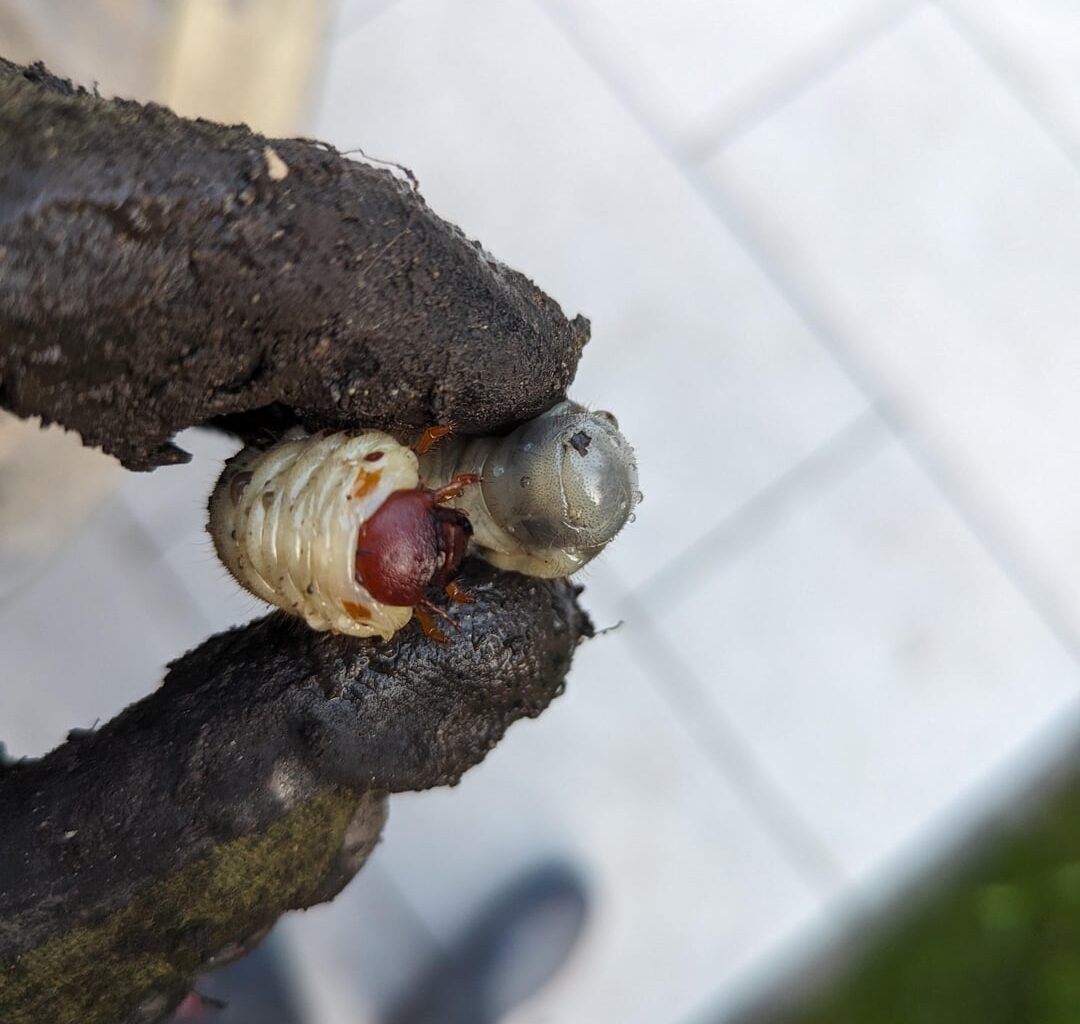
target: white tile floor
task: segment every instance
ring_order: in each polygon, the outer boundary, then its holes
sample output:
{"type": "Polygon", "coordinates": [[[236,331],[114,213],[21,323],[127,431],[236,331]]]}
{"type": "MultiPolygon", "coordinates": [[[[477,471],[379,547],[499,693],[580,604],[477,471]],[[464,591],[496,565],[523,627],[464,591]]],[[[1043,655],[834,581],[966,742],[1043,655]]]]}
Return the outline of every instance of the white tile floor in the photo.
{"type": "MultiPolygon", "coordinates": [[[[1079,12],[1063,0],[1024,3],[819,0],[623,0],[355,0],[343,3],[312,134],[412,166],[431,205],[594,324],[576,395],[615,410],[639,451],[646,502],[636,523],[585,579],[600,624],[627,623],[581,650],[566,695],[537,722],[524,723],[456,789],[400,798],[370,869],[336,903],[285,922],[321,1022],[371,1020],[494,887],[548,853],[580,865],[592,885],[594,914],[580,952],[555,983],[513,1016],[517,1023],[702,1021],[784,962],[784,950],[829,933],[945,842],[1036,758],[1042,736],[1073,726],[1080,680],[1080,567],[1075,266],[1080,258],[1079,12]]],[[[254,616],[258,607],[225,582],[200,531],[201,501],[228,446],[196,433],[197,464],[126,481],[65,557],[0,612],[0,735],[17,754],[44,750],[70,725],[86,725],[152,686],[162,662],[210,631],[254,616]],[[102,678],[119,673],[124,688],[99,694],[48,636],[80,630],[102,650],[102,678]],[[146,626],[136,647],[92,602],[106,576],[118,614],[146,626]]]]}
{"type": "Polygon", "coordinates": [[[1076,625],[1080,613],[1080,577],[1069,568],[1080,559],[1079,493],[1073,478],[1080,450],[1080,420],[1073,386],[1080,368],[1080,352],[1072,342],[1080,314],[1075,268],[1080,258],[1080,179],[1070,162],[935,9],[926,8],[716,159],[708,167],[713,179],[766,224],[771,251],[783,250],[787,272],[801,278],[840,326],[842,344],[865,384],[890,398],[923,454],[928,452],[969,496],[967,511],[999,521],[1031,581],[1076,625]]]}
{"type": "Polygon", "coordinates": [[[1072,0],[1030,0],[1020,5],[1006,0],[938,0],[937,7],[982,59],[1002,78],[1036,123],[1040,125],[1076,160],[1080,159],[1080,62],[1076,57],[1080,42],[1080,20],[1072,0]]]}
{"type": "Polygon", "coordinates": [[[799,4],[786,0],[759,0],[755,3],[718,3],[713,0],[683,0],[677,3],[622,3],[618,0],[541,0],[541,5],[554,10],[595,59],[610,64],[651,120],[679,138],[717,117],[721,112],[744,106],[771,89],[778,68],[801,61],[807,53],[832,46],[835,35],[848,35],[862,19],[874,20],[897,4],[883,0],[808,0],[799,4]]]}
{"type": "Polygon", "coordinates": [[[659,625],[669,638],[678,639],[688,666],[748,742],[847,873],[857,880],[933,821],[999,759],[1077,701],[1074,664],[902,447],[892,442],[818,499],[800,504],[771,535],[745,551],[736,570],[721,572],[669,603],[659,625]]]}
{"type": "Polygon", "coordinates": [[[414,170],[431,205],[501,258],[526,270],[570,312],[587,311],[594,335],[573,390],[582,400],[614,409],[639,451],[650,485],[635,528],[619,541],[618,565],[634,583],[809,452],[816,443],[863,410],[866,404],[728,234],[705,215],[694,191],[539,9],[527,4],[489,0],[421,2],[397,5],[334,50],[316,134],[345,148],[363,136],[368,153],[393,155],[414,170]],[[687,501],[686,481],[707,480],[706,500],[687,501]],[[407,40],[410,62],[397,59],[407,40]]]}

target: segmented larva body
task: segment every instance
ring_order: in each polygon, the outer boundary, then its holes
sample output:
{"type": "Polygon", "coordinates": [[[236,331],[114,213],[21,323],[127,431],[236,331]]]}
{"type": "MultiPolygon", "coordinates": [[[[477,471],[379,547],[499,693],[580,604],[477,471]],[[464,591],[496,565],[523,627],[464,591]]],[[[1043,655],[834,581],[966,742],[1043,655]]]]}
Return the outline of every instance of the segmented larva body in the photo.
{"type": "Polygon", "coordinates": [[[481,484],[465,489],[453,504],[468,515],[473,529],[472,548],[497,567],[539,577],[552,578],[571,575],[599,554],[633,516],[633,508],[642,501],[633,449],[620,432],[614,415],[566,400],[502,437],[449,437],[420,459],[420,480],[427,487],[438,488],[460,474],[477,474],[481,484]]]}
{"type": "Polygon", "coordinates": [[[390,637],[415,614],[432,639],[446,639],[432,624],[431,613],[449,618],[425,594],[444,585],[452,599],[469,600],[452,582],[468,546],[498,567],[544,578],[571,575],[599,553],[629,519],[640,498],[633,452],[611,415],[566,401],[502,437],[446,437],[431,451],[429,437],[442,435],[450,428],[436,428],[417,444],[421,457],[386,433],[372,430],[291,437],[265,450],[246,448],[227,463],[211,497],[209,528],[220,558],[239,583],[261,599],[303,618],[312,628],[363,637],[390,637]]]}
{"type": "Polygon", "coordinates": [[[241,585],[265,601],[300,616],[313,628],[363,637],[379,635],[386,640],[412,618],[413,606],[395,606],[376,600],[357,578],[357,552],[360,529],[394,492],[418,487],[418,456],[386,433],[372,431],[306,436],[285,441],[265,450],[246,448],[229,461],[210,499],[209,530],[222,561],[241,585]]]}

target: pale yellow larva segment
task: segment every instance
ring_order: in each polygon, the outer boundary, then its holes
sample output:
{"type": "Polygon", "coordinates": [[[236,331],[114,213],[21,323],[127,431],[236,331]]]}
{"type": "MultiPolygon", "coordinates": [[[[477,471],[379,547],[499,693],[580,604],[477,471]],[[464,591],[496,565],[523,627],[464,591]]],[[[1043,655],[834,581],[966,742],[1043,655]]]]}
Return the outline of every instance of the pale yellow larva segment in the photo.
{"type": "Polygon", "coordinates": [[[381,604],[355,579],[355,557],[360,527],[394,491],[416,488],[419,470],[415,454],[381,431],[368,431],[295,438],[263,451],[247,449],[228,462],[211,498],[209,529],[221,559],[240,584],[260,598],[301,617],[313,628],[362,637],[377,636],[388,638],[411,619],[412,608],[381,604]]]}

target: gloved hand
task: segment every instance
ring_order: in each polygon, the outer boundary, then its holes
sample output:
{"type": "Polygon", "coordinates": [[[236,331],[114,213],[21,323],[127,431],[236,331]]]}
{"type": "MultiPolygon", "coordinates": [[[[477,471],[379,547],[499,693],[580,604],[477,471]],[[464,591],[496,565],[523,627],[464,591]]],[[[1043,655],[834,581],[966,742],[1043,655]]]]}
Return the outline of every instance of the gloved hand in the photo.
{"type": "MultiPolygon", "coordinates": [[[[24,69],[0,60],[0,407],[67,426],[138,471],[184,460],[171,438],[185,426],[210,423],[262,441],[290,427],[376,426],[402,432],[452,420],[462,432],[492,431],[537,414],[564,395],[589,332],[586,320],[566,321],[556,303],[433,214],[410,183],[307,140],[266,140],[245,129],[181,120],[162,108],[100,99],[52,77],[41,67],[24,69]]],[[[209,640],[171,664],[162,686],[94,733],[76,737],[40,760],[0,766],[0,1022],[158,1021],[183,999],[195,974],[249,950],[284,911],[331,898],[363,864],[384,825],[387,793],[453,783],[493,747],[514,719],[536,715],[560,692],[574,648],[592,630],[570,583],[523,578],[468,561],[461,580],[476,602],[454,609],[461,629],[439,646],[410,626],[385,643],[317,633],[280,612],[209,640]]]]}

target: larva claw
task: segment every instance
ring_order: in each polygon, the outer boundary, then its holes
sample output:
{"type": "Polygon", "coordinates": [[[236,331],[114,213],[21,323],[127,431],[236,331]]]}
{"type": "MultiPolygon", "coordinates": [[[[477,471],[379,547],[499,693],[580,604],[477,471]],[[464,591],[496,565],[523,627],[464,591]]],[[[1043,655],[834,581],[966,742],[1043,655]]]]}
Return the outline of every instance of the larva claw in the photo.
{"type": "Polygon", "coordinates": [[[437,627],[429,610],[434,611],[433,607],[429,605],[418,605],[413,610],[416,618],[425,635],[431,640],[440,644],[448,643],[448,637],[437,627]]]}
{"type": "Polygon", "coordinates": [[[461,495],[467,486],[480,483],[481,477],[474,473],[458,474],[447,484],[434,492],[434,500],[436,504],[443,504],[461,495]]]}
{"type": "Polygon", "coordinates": [[[454,581],[450,581],[445,588],[445,592],[450,599],[456,603],[471,604],[475,602],[475,598],[454,581]]]}
{"type": "Polygon", "coordinates": [[[414,449],[417,455],[421,456],[432,450],[442,438],[453,432],[454,428],[453,422],[441,425],[437,425],[426,428],[414,449]]]}

